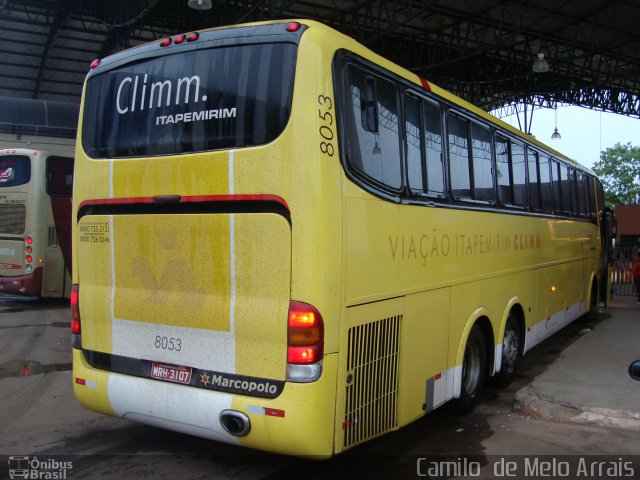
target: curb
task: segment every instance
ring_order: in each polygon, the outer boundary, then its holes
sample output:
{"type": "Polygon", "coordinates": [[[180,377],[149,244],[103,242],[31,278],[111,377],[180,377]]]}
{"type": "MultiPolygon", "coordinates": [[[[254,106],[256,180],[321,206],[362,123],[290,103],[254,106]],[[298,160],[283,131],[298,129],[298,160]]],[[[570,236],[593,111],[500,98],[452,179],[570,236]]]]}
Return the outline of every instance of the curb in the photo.
{"type": "Polygon", "coordinates": [[[568,404],[561,404],[541,398],[531,387],[525,387],[516,393],[513,405],[513,410],[523,415],[547,421],[554,421],[566,423],[584,424],[620,428],[640,432],[640,413],[623,410],[616,410],[600,407],[577,406],[568,404]]]}

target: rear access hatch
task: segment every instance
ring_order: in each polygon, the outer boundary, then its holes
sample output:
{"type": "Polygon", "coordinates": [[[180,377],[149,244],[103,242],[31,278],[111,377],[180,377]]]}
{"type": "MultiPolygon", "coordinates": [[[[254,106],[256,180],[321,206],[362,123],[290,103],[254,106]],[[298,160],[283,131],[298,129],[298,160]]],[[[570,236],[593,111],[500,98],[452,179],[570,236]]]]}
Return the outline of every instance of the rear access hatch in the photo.
{"type": "MultiPolygon", "coordinates": [[[[146,363],[148,368],[136,370],[154,378],[194,385],[201,380],[188,378],[183,368],[212,375],[225,374],[283,381],[286,373],[287,317],[290,292],[290,264],[291,230],[287,219],[275,213],[202,213],[85,215],[79,221],[78,257],[83,350],[111,356],[111,368],[119,361],[146,363]]],[[[216,377],[221,391],[226,377],[216,377]]]]}

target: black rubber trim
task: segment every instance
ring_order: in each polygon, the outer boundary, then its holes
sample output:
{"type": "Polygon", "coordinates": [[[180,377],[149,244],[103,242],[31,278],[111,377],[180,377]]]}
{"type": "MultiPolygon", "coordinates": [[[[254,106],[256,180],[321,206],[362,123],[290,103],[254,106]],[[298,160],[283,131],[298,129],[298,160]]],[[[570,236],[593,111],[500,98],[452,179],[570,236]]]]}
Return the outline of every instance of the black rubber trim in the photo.
{"type": "Polygon", "coordinates": [[[121,203],[89,204],[80,208],[77,215],[78,223],[84,216],[91,215],[147,215],[151,214],[158,215],[203,214],[232,214],[255,213],[270,213],[283,216],[291,226],[291,215],[288,209],[282,204],[276,201],[262,200],[223,201],[188,202],[174,203],[151,202],[147,203],[121,203]]]}

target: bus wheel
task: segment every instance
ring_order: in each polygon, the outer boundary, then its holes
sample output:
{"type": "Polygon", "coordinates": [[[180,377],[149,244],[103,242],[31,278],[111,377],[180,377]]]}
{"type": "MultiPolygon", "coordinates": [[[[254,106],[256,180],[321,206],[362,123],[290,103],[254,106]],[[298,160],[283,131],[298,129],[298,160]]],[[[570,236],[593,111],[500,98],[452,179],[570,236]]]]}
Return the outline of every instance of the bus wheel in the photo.
{"type": "Polygon", "coordinates": [[[473,409],[482,390],[486,374],[486,349],[484,337],[480,328],[477,324],[472,327],[466,344],[462,369],[462,381],[460,397],[453,400],[453,407],[459,413],[465,413],[469,412],[473,409]]]}
{"type": "Polygon", "coordinates": [[[493,383],[501,387],[506,387],[510,385],[515,377],[517,361],[521,351],[521,331],[519,323],[514,314],[510,312],[506,324],[503,342],[501,368],[499,372],[494,376],[493,383]]]}

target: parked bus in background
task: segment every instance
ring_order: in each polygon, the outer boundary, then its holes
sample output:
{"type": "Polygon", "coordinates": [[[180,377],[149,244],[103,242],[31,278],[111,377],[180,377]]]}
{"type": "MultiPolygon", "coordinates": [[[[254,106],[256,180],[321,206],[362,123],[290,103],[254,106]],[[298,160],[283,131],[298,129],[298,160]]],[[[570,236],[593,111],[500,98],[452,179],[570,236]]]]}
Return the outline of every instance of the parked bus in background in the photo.
{"type": "Polygon", "coordinates": [[[12,148],[0,150],[0,293],[45,297],[69,297],[71,286],[71,228],[71,200],[74,158],[40,150],[12,148]]]}
{"type": "Polygon", "coordinates": [[[292,455],[326,457],[408,424],[450,400],[461,411],[471,410],[488,376],[504,386],[514,378],[517,358],[596,304],[603,269],[600,224],[602,189],[592,172],[481,110],[375,54],[348,37],[311,20],[234,26],[178,35],[94,61],[86,81],[78,132],[73,213],[73,377],[76,398],[92,410],[225,442],[292,455]]]}

